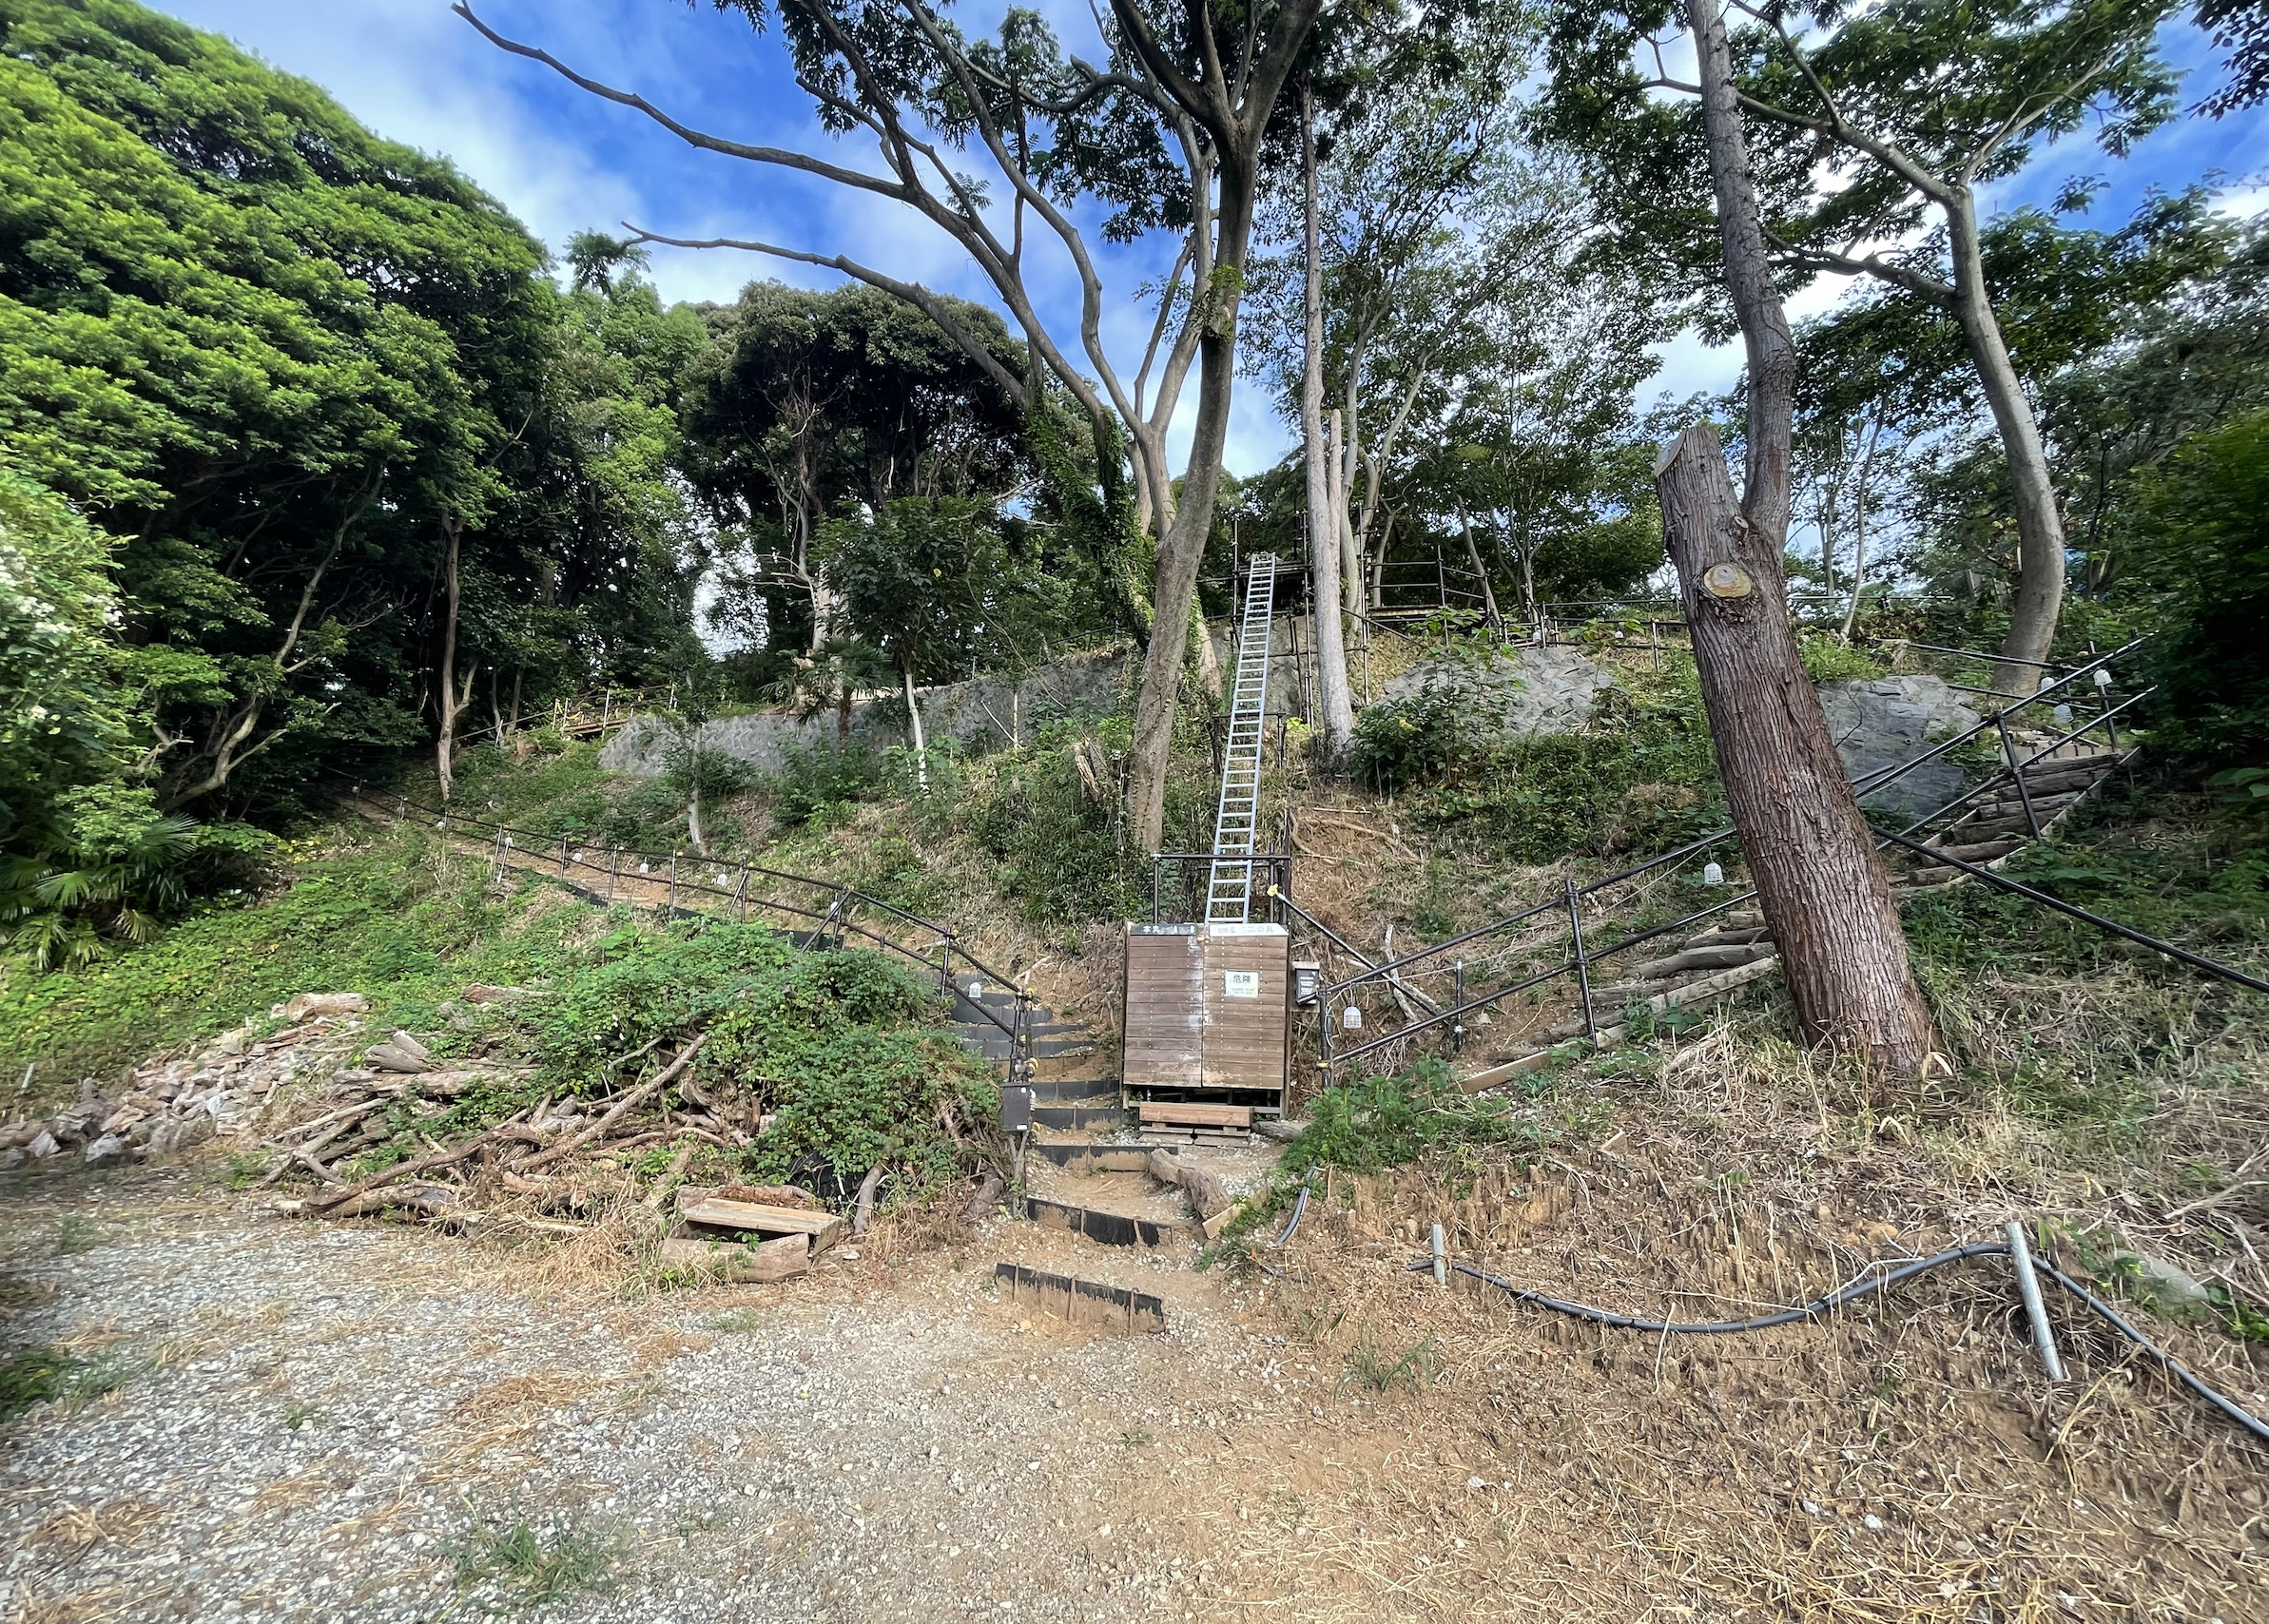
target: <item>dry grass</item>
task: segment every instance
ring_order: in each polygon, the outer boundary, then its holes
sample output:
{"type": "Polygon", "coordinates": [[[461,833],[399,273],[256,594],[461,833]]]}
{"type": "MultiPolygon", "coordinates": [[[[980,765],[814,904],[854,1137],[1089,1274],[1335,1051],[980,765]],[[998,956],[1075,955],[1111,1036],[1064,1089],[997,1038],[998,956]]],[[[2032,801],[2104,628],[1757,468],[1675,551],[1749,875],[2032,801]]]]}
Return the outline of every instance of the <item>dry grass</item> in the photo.
{"type": "MultiPolygon", "coordinates": [[[[1235,1527],[1233,1616],[1866,1619],[2261,1618],[2269,1586],[2260,1450],[2061,1302],[2054,1310],[2074,1380],[2059,1388],[2040,1382],[2002,1265],[1948,1268],[1816,1324],[1726,1339],[1613,1332],[1531,1309],[1467,1283],[1446,1293],[1403,1268],[1426,1223],[1445,1224],[1453,1252],[1532,1287],[1647,1316],[1732,1317],[1810,1299],[1885,1256],[1917,1255],[1985,1234],[2026,1203],[2023,1192],[1952,1173],[1933,1141],[1969,1131],[1949,1105],[1930,1133],[1909,1131],[1851,1083],[1791,1050],[1727,1028],[1667,1055],[1643,1089],[1612,1085],[1617,1123],[1593,1149],[1527,1162],[1467,1155],[1377,1179],[1333,1179],[1293,1245],[1275,1309],[1288,1376],[1315,1385],[1316,1425],[1243,1446],[1256,1467],[1214,1492],[1202,1473],[1182,1518],[1193,1539],[1209,1521],[1235,1527]],[[1357,1403],[1337,1375],[1361,1342],[1390,1351],[1431,1343],[1439,1376],[1426,1389],[1357,1403]]],[[[2151,1324],[2207,1380],[2262,1409],[2269,1357],[2205,1325],[2151,1324]]]]}

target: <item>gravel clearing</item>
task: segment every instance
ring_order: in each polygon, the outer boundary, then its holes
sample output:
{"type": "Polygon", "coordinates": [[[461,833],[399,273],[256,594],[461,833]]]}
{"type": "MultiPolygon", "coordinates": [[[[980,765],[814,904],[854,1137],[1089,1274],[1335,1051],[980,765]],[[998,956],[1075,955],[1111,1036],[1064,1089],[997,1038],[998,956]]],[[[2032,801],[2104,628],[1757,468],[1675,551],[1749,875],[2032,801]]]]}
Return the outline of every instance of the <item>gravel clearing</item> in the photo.
{"type": "Polygon", "coordinates": [[[282,1221],[177,1169],[7,1177],[7,1350],[53,1344],[118,1380],[115,1391],[40,1405],[0,1430],[0,1618],[41,1624],[67,1619],[423,1620],[528,1611],[572,1620],[1205,1617],[1218,1615],[1214,1574],[1174,1536],[1175,1479],[1193,1446],[1300,1400],[1284,1397],[1235,1289],[1158,1255],[1115,1252],[996,1221],[972,1247],[886,1266],[870,1253],[782,1286],[572,1303],[515,1284],[511,1255],[403,1226],[282,1221]],[[1115,1339],[1034,1321],[993,1300],[990,1271],[1000,1258],[1159,1292],[1167,1298],[1167,1335],[1115,1339]],[[533,1540],[500,1550],[495,1537],[524,1522],[533,1540]],[[459,1563],[502,1571],[464,1580],[459,1563]]]}

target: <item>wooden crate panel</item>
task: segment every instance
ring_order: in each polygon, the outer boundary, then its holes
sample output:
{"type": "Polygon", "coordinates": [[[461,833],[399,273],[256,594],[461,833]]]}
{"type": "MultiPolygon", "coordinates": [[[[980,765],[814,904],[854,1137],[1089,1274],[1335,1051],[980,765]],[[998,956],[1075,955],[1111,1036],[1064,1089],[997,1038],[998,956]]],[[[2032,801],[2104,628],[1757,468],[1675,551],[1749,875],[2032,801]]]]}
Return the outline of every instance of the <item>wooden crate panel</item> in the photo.
{"type": "Polygon", "coordinates": [[[1202,1082],[1205,977],[1204,943],[1193,929],[1169,933],[1130,925],[1127,939],[1123,1077],[1129,1087],[1194,1087],[1202,1082]]]}
{"type": "Polygon", "coordinates": [[[1285,1082],[1290,976],[1290,936],[1279,926],[1211,926],[1204,938],[1206,1020],[1203,1031],[1202,1083],[1205,1087],[1282,1090],[1285,1082]]]}

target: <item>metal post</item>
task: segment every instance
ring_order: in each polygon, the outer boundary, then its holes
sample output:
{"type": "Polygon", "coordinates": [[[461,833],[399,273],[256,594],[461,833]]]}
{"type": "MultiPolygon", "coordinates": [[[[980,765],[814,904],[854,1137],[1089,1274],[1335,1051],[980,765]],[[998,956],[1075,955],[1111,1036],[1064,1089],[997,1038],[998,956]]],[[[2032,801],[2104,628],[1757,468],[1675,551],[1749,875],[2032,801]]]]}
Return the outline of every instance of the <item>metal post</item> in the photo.
{"type": "Polygon", "coordinates": [[[1996,711],[1994,718],[2025,814],[2031,837],[2037,839],[2042,831],[2007,725],[2006,711],[1996,711]]]}
{"type": "Polygon", "coordinates": [[[2022,1222],[2012,1220],[2006,1227],[2011,1260],[2016,1273],[2020,1294],[2027,1311],[2036,1350],[2050,1382],[2063,1382],[2066,1376],[2046,1311],[2022,1222]]]}
{"type": "Polygon", "coordinates": [[[1438,1287],[1446,1287],[1448,1284],[1448,1275],[1445,1252],[1445,1239],[1444,1226],[1435,1222],[1431,1227],[1431,1254],[1433,1277],[1438,1287]]]}
{"type": "Polygon", "coordinates": [[[1588,976],[1588,968],[1581,921],[1580,898],[1571,877],[1564,877],[1566,901],[1570,918],[1575,958],[1587,1034],[1596,1039],[1598,1031],[1588,976]]]}
{"type": "Polygon", "coordinates": [[[1154,853],[1153,861],[1152,909],[1152,921],[1154,925],[1160,923],[1160,889],[1161,878],[1160,874],[1162,860],[1159,855],[1154,853]]]}
{"type": "Polygon", "coordinates": [[[563,877],[567,874],[570,862],[570,847],[571,843],[569,838],[563,835],[561,839],[560,866],[559,872],[563,877]]]}
{"type": "Polygon", "coordinates": [[[611,906],[614,899],[617,874],[619,870],[620,844],[611,844],[607,898],[607,901],[611,906]]]}
{"type": "Polygon", "coordinates": [[[1466,1030],[1464,1019],[1464,1009],[1466,999],[1465,976],[1464,960],[1460,958],[1455,963],[1455,1005],[1457,1013],[1451,1031],[1452,1047],[1453,1054],[1462,1054],[1463,1041],[1466,1030]]]}
{"type": "Polygon", "coordinates": [[[666,900],[666,915],[675,910],[675,896],[677,880],[679,854],[673,851],[669,869],[666,900]]]}

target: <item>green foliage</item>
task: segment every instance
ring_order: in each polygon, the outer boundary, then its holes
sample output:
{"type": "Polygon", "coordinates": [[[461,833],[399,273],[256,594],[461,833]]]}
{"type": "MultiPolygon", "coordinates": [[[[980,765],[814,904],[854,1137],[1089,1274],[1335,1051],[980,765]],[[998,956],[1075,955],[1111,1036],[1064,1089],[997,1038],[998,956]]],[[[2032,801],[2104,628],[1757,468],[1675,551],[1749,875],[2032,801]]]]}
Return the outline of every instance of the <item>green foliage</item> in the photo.
{"type": "Polygon", "coordinates": [[[2147,598],[2169,625],[2145,656],[2162,689],[2154,704],[2157,743],[2210,767],[2242,769],[2269,764],[2269,641],[2261,633],[2269,622],[2269,410],[2262,409],[2194,437],[2142,483],[2130,592],[2147,598]]]}
{"type": "Polygon", "coordinates": [[[854,634],[884,651],[917,685],[961,676],[976,668],[1021,664],[1039,653],[1042,633],[1070,625],[1072,608],[1060,586],[1012,549],[999,513],[987,499],[924,496],[893,500],[880,513],[832,520],[821,529],[818,551],[854,634]]]}
{"type": "MultiPolygon", "coordinates": [[[[985,792],[947,807],[944,815],[950,824],[970,834],[1000,866],[1000,882],[1030,923],[1046,924],[1148,916],[1152,866],[1144,854],[1128,849],[1115,802],[1091,801],[1072,752],[1084,741],[1111,759],[1122,759],[1131,743],[1132,725],[1123,718],[1072,717],[1044,724],[1028,753],[998,759],[985,792]]],[[[1193,851],[1209,847],[1214,790],[1209,764],[1183,754],[1170,774],[1165,790],[1164,850],[1193,851]]]]}
{"type": "Polygon", "coordinates": [[[1799,654],[1807,675],[1814,684],[1843,680],[1880,678],[1886,672],[1882,665],[1857,648],[1826,632],[1805,630],[1798,633],[1799,654]]]}
{"type": "Polygon", "coordinates": [[[0,1363],[0,1423],[10,1420],[43,1402],[84,1403],[116,1389],[125,1380],[125,1371],[114,1361],[83,1359],[59,1349],[42,1346],[20,1350],[0,1363]]]}
{"type": "Polygon", "coordinates": [[[10,859],[0,865],[0,921],[10,922],[8,948],[40,970],[89,964],[118,943],[145,943],[164,921],[188,909],[194,897],[255,880],[278,846],[274,837],[242,823],[201,824],[185,816],[158,812],[153,789],[112,783],[83,785],[59,796],[52,825],[57,838],[37,857],[10,859]]]}
{"type": "Polygon", "coordinates": [[[1469,706],[1460,693],[1450,686],[1429,685],[1407,698],[1381,701],[1366,707],[1359,717],[1354,739],[1353,764],[1360,777],[1382,793],[1396,794],[1442,779],[1476,753],[1469,706]]]}
{"type": "Polygon", "coordinates": [[[469,1531],[455,1551],[456,1584],[460,1590],[493,1582],[513,1605],[524,1608],[543,1608],[578,1592],[606,1590],[624,1556],[618,1541],[569,1526],[547,1526],[540,1530],[529,1521],[516,1518],[503,1526],[478,1526],[469,1531]]]}
{"type": "Polygon", "coordinates": [[[1373,1075],[1323,1090],[1311,1103],[1309,1127],[1288,1147],[1278,1168],[1280,1179],[1299,1180],[1312,1167],[1326,1165],[1355,1173],[1379,1172],[1408,1165],[1430,1152],[1493,1145],[1542,1150],[1564,1137],[1562,1125],[1542,1119],[1508,1096],[1469,1097],[1446,1063],[1428,1057],[1391,1076],[1373,1075]]]}
{"type": "Polygon", "coordinates": [[[121,609],[109,569],[115,543],[51,493],[0,466],[0,843],[18,850],[49,822],[52,803],[68,787],[107,770],[123,743],[125,717],[116,686],[111,628],[121,609]]]}
{"type": "Polygon", "coordinates": [[[16,1072],[35,1058],[43,1077],[107,1073],[164,1042],[215,1033],[300,991],[359,990],[371,994],[382,1017],[395,998],[438,1002],[470,978],[510,983],[527,975],[548,928],[521,935],[505,928],[526,910],[517,900],[494,902],[474,880],[486,869],[467,862],[461,874],[428,866],[430,852],[414,834],[292,853],[283,888],[247,906],[206,901],[174,928],[82,969],[37,976],[21,961],[0,961],[0,1059],[16,1072]]]}
{"type": "Polygon", "coordinates": [[[1380,1343],[1375,1325],[1364,1324],[1346,1358],[1340,1385],[1355,1387],[1376,1396],[1383,1396],[1399,1384],[1420,1394],[1432,1385],[1439,1363],[1439,1351],[1434,1338],[1424,1339],[1399,1355],[1389,1355],[1380,1343]]]}
{"type": "MultiPolygon", "coordinates": [[[[693,311],[666,311],[616,255],[564,296],[544,276],[544,248],[450,165],[371,135],[315,87],[130,0],[0,0],[0,457],[125,539],[78,551],[116,575],[107,694],[77,706],[46,747],[104,754],[110,773],[154,788],[160,812],[245,810],[278,825],[307,810],[320,775],[430,738],[429,667],[445,612],[432,589],[446,520],[464,533],[458,669],[486,677],[482,698],[499,711],[680,660],[693,641],[684,500],[668,475],[677,438],[676,383],[708,338],[693,311]]],[[[81,660],[48,675],[83,686],[95,667],[81,660]]]]}
{"type": "Polygon", "coordinates": [[[816,750],[789,752],[783,769],[766,784],[775,797],[773,815],[780,826],[790,829],[812,825],[826,829],[845,821],[855,803],[874,798],[883,781],[881,761],[867,750],[816,750]]]}
{"type": "Polygon", "coordinates": [[[1378,789],[1403,798],[1413,822],[1457,838],[1479,841],[1517,861],[1546,861],[1573,853],[1601,855],[1671,844],[1700,831],[1718,804],[1714,754],[1688,666],[1660,698],[1643,698],[1610,689],[1592,726],[1581,733],[1540,733],[1506,739],[1484,729],[1469,689],[1456,681],[1427,686],[1414,696],[1367,706],[1357,725],[1355,769],[1378,789]]]}
{"type": "Polygon", "coordinates": [[[699,1074],[741,1086],[776,1122],[749,1154],[753,1171],[778,1178],[813,1157],[853,1177],[880,1162],[891,1161],[915,1186],[958,1172],[958,1152],[939,1125],[941,1107],[953,1104],[966,1122],[986,1121],[995,1108],[990,1074],[948,1038],[926,1030],[936,998],[905,971],[872,951],[801,952],[762,925],[702,920],[654,930],[628,924],[558,966],[548,996],[504,1008],[482,1029],[480,1041],[510,1043],[539,1063],[538,1089],[591,1093],[611,1086],[623,1057],[699,1030],[708,1033],[699,1074]]]}

